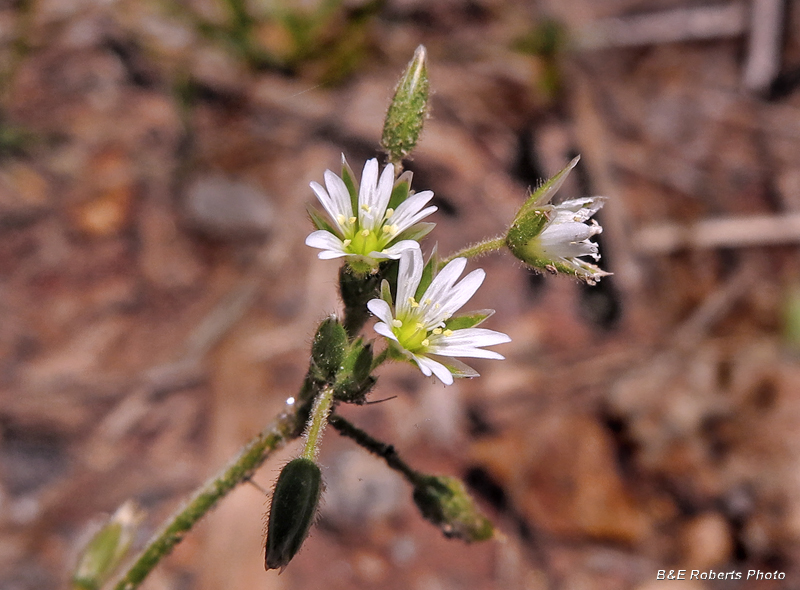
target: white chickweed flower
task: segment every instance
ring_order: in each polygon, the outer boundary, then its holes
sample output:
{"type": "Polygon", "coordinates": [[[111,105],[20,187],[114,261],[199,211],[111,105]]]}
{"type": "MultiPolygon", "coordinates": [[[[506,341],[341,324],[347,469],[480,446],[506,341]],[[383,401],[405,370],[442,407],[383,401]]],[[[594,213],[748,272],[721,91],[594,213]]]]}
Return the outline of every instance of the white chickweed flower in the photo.
{"type": "Polygon", "coordinates": [[[406,172],[395,181],[393,164],[388,164],[380,175],[377,159],[366,161],[359,185],[343,156],[342,178],[328,170],[324,173],[325,187],[315,182],[309,184],[333,223],[330,223],[314,211],[309,212],[317,229],[306,238],[306,245],[323,250],[317,255],[321,259],[345,257],[353,268],[363,272],[373,269],[384,259],[398,259],[403,251],[419,248],[418,240],[433,229],[434,224],[419,222],[438,209],[434,206],[425,207],[433,197],[433,191],[414,193],[410,190],[411,172],[406,172]]]}
{"type": "Polygon", "coordinates": [[[383,281],[380,299],[369,300],[367,307],[380,321],[374,325],[375,331],[388,339],[390,346],[417,364],[426,376],[434,375],[446,385],[452,384],[454,377],[473,377],[479,375],[472,368],[452,357],[503,359],[501,354],[480,348],[508,342],[510,338],[505,333],[475,327],[492,314],[494,310],[486,310],[453,316],[475,293],[485,279],[485,272],[480,269],[472,271],[456,284],[466,265],[466,258],[458,258],[450,262],[431,280],[431,268],[423,264],[421,250],[414,249],[401,252],[399,265],[396,295],[396,305],[392,303],[388,283],[383,281]]]}
{"type": "Polygon", "coordinates": [[[596,283],[600,278],[612,274],[581,258],[588,256],[596,261],[600,260],[599,247],[589,239],[602,232],[602,227],[594,220],[589,219],[604,205],[606,198],[599,196],[567,200],[557,205],[549,204],[553,197],[580,158],[576,157],[569,165],[535,191],[519,211],[506,237],[506,244],[516,257],[537,269],[570,274],[590,284],[596,283]]]}

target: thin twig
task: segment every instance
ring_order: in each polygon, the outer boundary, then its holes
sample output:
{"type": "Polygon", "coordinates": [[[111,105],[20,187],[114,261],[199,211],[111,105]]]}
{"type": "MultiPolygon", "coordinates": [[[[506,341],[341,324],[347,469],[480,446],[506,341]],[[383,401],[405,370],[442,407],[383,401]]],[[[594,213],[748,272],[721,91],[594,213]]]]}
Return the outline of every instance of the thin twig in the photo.
{"type": "Polygon", "coordinates": [[[328,423],[342,435],[350,438],[365,449],[383,459],[390,468],[402,474],[408,482],[415,486],[420,482],[421,474],[414,470],[403,461],[395,450],[394,446],[378,440],[337,414],[332,414],[329,418],[328,423]]]}

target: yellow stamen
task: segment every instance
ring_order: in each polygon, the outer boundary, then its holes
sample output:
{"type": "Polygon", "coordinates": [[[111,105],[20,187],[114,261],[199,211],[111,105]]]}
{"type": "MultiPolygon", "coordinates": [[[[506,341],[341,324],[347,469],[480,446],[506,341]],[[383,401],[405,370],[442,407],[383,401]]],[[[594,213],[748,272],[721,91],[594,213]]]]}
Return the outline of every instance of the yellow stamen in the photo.
{"type": "Polygon", "coordinates": [[[338,222],[340,225],[344,225],[346,221],[346,217],[342,214],[338,214],[336,218],[338,222]]]}
{"type": "Polygon", "coordinates": [[[438,328],[434,328],[432,332],[437,335],[441,334],[443,333],[443,329],[440,327],[436,327],[438,328]]]}
{"type": "Polygon", "coordinates": [[[365,229],[361,231],[361,236],[366,237],[368,237],[370,234],[370,230],[366,229],[365,229]]]}
{"type": "Polygon", "coordinates": [[[348,221],[349,224],[354,224],[357,220],[358,219],[354,216],[353,216],[349,218],[348,221]]]}
{"type": "Polygon", "coordinates": [[[386,211],[385,218],[388,219],[394,214],[394,209],[392,208],[388,208],[386,211]]]}
{"type": "Polygon", "coordinates": [[[408,300],[409,303],[412,308],[416,308],[419,307],[419,303],[417,302],[416,301],[413,296],[411,297],[409,297],[408,300]]]}
{"type": "Polygon", "coordinates": [[[424,324],[421,322],[417,322],[415,327],[416,327],[417,330],[421,330],[424,328],[424,324]]]}
{"type": "Polygon", "coordinates": [[[432,303],[432,300],[430,298],[426,298],[424,302],[425,305],[428,306],[432,303]]]}
{"type": "Polygon", "coordinates": [[[401,328],[403,325],[402,321],[401,321],[398,319],[393,319],[392,322],[393,327],[397,328],[401,328]]]}
{"type": "Polygon", "coordinates": [[[366,204],[362,204],[360,207],[362,210],[368,213],[371,209],[369,205],[366,204]]]}
{"type": "Polygon", "coordinates": [[[428,347],[430,344],[429,338],[428,340],[427,338],[422,340],[421,345],[424,347],[428,347]]]}
{"type": "Polygon", "coordinates": [[[348,247],[352,242],[352,240],[350,239],[345,239],[343,242],[343,247],[348,247]]]}
{"type": "Polygon", "coordinates": [[[444,336],[451,336],[453,333],[453,331],[449,329],[443,331],[444,336]]]}

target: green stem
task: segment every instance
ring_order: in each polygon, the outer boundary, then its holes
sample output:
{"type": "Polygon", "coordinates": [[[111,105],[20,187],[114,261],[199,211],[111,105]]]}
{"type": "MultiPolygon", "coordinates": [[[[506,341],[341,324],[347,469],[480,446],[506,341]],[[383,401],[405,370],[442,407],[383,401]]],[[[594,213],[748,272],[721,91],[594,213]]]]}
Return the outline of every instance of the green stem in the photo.
{"type": "Polygon", "coordinates": [[[308,405],[299,402],[293,409],[282,414],[246,445],[240,451],[220,472],[205,482],[185,505],[169,519],[150,541],[133,564],[114,586],[114,590],[130,590],[137,588],[154,567],[160,562],[195,524],[203,516],[237,485],[250,478],[256,469],[275,451],[281,447],[289,440],[299,437],[307,415],[308,405]]]}
{"type": "Polygon", "coordinates": [[[506,239],[505,235],[494,238],[485,240],[476,244],[471,245],[451,255],[439,263],[440,266],[443,266],[456,258],[461,257],[471,258],[483,255],[495,251],[499,250],[505,247],[506,239]]]}
{"type": "Polygon", "coordinates": [[[425,476],[414,470],[406,463],[401,458],[393,446],[378,440],[337,414],[333,414],[328,419],[328,423],[342,435],[352,439],[361,446],[384,460],[390,468],[397,471],[403,475],[405,479],[415,487],[419,485],[425,476]]]}
{"type": "Polygon", "coordinates": [[[312,461],[316,461],[319,443],[327,423],[333,399],[333,388],[327,385],[319,394],[315,401],[305,433],[306,441],[302,457],[312,461]]]}

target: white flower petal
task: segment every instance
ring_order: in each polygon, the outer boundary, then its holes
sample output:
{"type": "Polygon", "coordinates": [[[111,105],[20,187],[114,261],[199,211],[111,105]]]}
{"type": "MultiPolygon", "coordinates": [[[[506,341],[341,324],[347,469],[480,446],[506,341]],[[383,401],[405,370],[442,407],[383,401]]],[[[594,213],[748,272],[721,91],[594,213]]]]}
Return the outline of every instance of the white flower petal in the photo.
{"type": "Polygon", "coordinates": [[[344,232],[342,225],[339,222],[339,215],[344,215],[345,213],[340,210],[338,206],[322,186],[315,182],[311,182],[310,185],[318,200],[326,211],[336,227],[341,231],[344,232]]]}
{"type": "Polygon", "coordinates": [[[403,240],[379,252],[371,251],[370,256],[377,259],[391,259],[395,260],[400,258],[402,253],[407,250],[413,250],[411,249],[419,250],[419,243],[414,240],[403,240]]]}
{"type": "Polygon", "coordinates": [[[433,374],[446,385],[452,385],[454,379],[452,373],[442,364],[428,357],[417,355],[413,355],[414,360],[416,361],[423,373],[427,376],[433,374]]]}
{"type": "Polygon", "coordinates": [[[386,324],[382,322],[379,322],[374,325],[373,329],[379,334],[392,340],[398,341],[397,337],[395,336],[390,327],[386,324]]]}
{"type": "Polygon", "coordinates": [[[433,198],[434,194],[432,191],[422,191],[411,196],[398,206],[393,216],[391,217],[390,222],[398,226],[398,232],[400,232],[437,210],[437,207],[429,207],[423,211],[423,207],[433,198]]]}
{"type": "Polygon", "coordinates": [[[386,324],[391,324],[393,318],[392,311],[388,303],[381,299],[376,298],[371,300],[367,303],[367,307],[371,313],[377,317],[386,324]]]}
{"type": "MultiPolygon", "coordinates": [[[[343,256],[347,254],[344,250],[343,242],[336,236],[325,230],[317,230],[308,235],[304,243],[311,247],[337,253],[338,255],[343,256]]],[[[329,256],[327,258],[337,257],[335,256],[329,256]]],[[[321,258],[323,253],[320,253],[321,258]]]]}
{"type": "Polygon", "coordinates": [[[339,213],[347,219],[353,216],[352,207],[352,203],[349,192],[345,183],[341,178],[329,170],[326,170],[324,177],[328,193],[335,204],[339,213]]]}
{"type": "Polygon", "coordinates": [[[448,319],[470,299],[481,285],[485,278],[485,272],[481,269],[476,269],[470,273],[465,277],[448,292],[438,299],[440,305],[438,309],[432,306],[427,309],[423,319],[426,326],[433,328],[442,321],[448,319]]]}
{"type": "Polygon", "coordinates": [[[422,276],[424,266],[421,252],[419,248],[414,248],[402,252],[400,259],[398,271],[396,301],[396,317],[407,315],[411,309],[409,298],[414,296],[422,276]]]}
{"type": "Polygon", "coordinates": [[[330,250],[326,250],[318,253],[318,258],[325,260],[338,258],[348,256],[347,252],[340,251],[330,250]]]}
{"type": "Polygon", "coordinates": [[[430,307],[441,306],[443,301],[443,295],[447,293],[464,270],[467,262],[466,258],[458,258],[448,263],[434,278],[421,298],[421,301],[425,302],[430,301],[430,307]]]}
{"type": "Polygon", "coordinates": [[[367,161],[364,166],[361,179],[358,202],[359,206],[357,214],[359,221],[360,227],[371,230],[375,230],[375,209],[377,198],[378,164],[377,159],[374,158],[367,161]]]}

